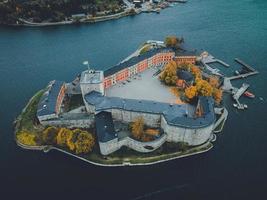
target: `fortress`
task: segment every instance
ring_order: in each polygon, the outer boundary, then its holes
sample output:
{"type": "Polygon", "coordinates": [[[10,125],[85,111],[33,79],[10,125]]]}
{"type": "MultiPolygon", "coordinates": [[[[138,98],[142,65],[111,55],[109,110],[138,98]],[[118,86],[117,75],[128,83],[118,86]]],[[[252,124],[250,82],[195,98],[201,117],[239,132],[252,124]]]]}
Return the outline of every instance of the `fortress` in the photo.
{"type": "MultiPolygon", "coordinates": [[[[79,77],[71,83],[66,83],[59,81],[52,81],[48,86],[38,105],[37,116],[41,124],[55,126],[84,127],[94,127],[96,131],[97,140],[99,144],[101,155],[107,155],[119,150],[123,145],[139,152],[150,152],[155,150],[161,146],[166,142],[182,142],[186,143],[190,146],[195,146],[203,144],[209,141],[213,137],[213,133],[218,124],[213,97],[208,97],[200,96],[196,106],[183,103],[176,103],[172,100],[173,96],[166,90],[168,90],[158,79],[158,75],[165,64],[173,60],[179,63],[187,63],[194,64],[196,61],[196,56],[191,54],[176,55],[173,50],[163,47],[157,47],[140,55],[132,57],[126,61],[104,71],[95,71],[90,69],[83,71],[79,77]],[[139,117],[143,117],[145,125],[158,129],[161,133],[153,141],[145,142],[137,140],[130,136],[124,127],[139,117]],[[83,100],[83,105],[77,109],[66,112],[64,110],[64,100],[66,96],[70,97],[77,94],[81,95],[83,100]],[[201,115],[195,114],[201,110],[201,115]]],[[[227,118],[219,118],[220,122],[227,118]]]]}

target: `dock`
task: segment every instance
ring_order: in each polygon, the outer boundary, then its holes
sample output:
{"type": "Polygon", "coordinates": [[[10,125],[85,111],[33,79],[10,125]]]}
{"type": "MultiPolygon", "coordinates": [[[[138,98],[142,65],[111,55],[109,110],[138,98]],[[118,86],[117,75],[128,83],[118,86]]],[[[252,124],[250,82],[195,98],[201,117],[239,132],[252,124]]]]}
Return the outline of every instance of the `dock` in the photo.
{"type": "Polygon", "coordinates": [[[230,80],[233,80],[242,78],[246,78],[246,77],[258,74],[259,72],[252,67],[241,60],[237,58],[235,58],[235,61],[241,65],[245,70],[246,68],[247,73],[240,74],[235,76],[230,77],[226,77],[230,80]]]}
{"type": "Polygon", "coordinates": [[[209,54],[209,55],[206,56],[202,58],[202,62],[205,64],[207,64],[216,63],[216,62],[226,67],[230,67],[230,65],[221,60],[217,59],[213,56],[209,54]]]}
{"type": "Polygon", "coordinates": [[[235,61],[244,67],[248,69],[252,72],[258,72],[258,71],[254,69],[254,68],[249,65],[245,63],[241,60],[239,58],[235,58],[235,61]]]}
{"type": "Polygon", "coordinates": [[[242,87],[238,89],[236,88],[234,89],[233,94],[233,98],[236,102],[237,104],[237,108],[240,109],[244,109],[245,107],[243,103],[242,105],[239,101],[239,99],[244,92],[248,89],[250,85],[245,83],[243,83],[242,87]]]}

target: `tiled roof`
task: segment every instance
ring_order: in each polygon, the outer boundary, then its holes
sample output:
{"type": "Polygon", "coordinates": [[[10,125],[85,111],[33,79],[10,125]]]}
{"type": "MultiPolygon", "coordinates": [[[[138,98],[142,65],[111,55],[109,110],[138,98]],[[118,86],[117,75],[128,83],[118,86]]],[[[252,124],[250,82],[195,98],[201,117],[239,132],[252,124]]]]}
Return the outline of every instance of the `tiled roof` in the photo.
{"type": "Polygon", "coordinates": [[[213,99],[210,97],[199,97],[200,103],[202,104],[204,112],[204,116],[197,118],[190,117],[188,113],[187,106],[189,105],[185,104],[180,105],[178,104],[171,104],[152,101],[145,100],[125,99],[117,97],[109,97],[103,96],[99,93],[95,91],[85,95],[85,100],[90,104],[95,106],[96,111],[103,111],[114,108],[119,109],[130,111],[146,113],[157,114],[162,114],[165,118],[168,124],[175,126],[190,128],[198,128],[207,126],[213,123],[215,119],[215,116],[213,106],[213,99]]]}
{"type": "Polygon", "coordinates": [[[64,84],[64,82],[63,81],[59,81],[53,80],[55,81],[50,82],[48,86],[46,91],[41,98],[38,104],[37,112],[37,116],[41,116],[54,114],[56,111],[56,104],[59,92],[60,92],[61,88],[64,84]]]}
{"type": "Polygon", "coordinates": [[[96,129],[98,140],[98,141],[102,142],[106,142],[114,139],[118,136],[117,135],[114,129],[114,126],[112,116],[110,112],[104,112],[104,111],[97,114],[96,113],[95,119],[96,125],[96,129]]]}
{"type": "Polygon", "coordinates": [[[159,53],[172,52],[173,52],[173,50],[169,48],[157,48],[159,49],[154,49],[144,53],[138,56],[130,58],[130,59],[122,63],[120,63],[104,71],[104,77],[106,77],[116,73],[117,72],[129,67],[130,67],[138,63],[155,55],[159,53]]]}

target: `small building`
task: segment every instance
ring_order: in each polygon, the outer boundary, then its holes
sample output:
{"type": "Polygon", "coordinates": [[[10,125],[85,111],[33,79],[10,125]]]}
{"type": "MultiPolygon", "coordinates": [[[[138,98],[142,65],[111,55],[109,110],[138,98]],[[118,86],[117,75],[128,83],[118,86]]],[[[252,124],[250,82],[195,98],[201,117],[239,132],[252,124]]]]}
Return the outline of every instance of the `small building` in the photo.
{"type": "Polygon", "coordinates": [[[174,60],[178,65],[185,64],[194,64],[192,65],[196,64],[196,58],[197,60],[196,53],[194,52],[188,51],[185,51],[177,53],[174,59],[174,60]]]}
{"type": "Polygon", "coordinates": [[[177,87],[181,88],[182,89],[183,89],[191,85],[192,85],[194,79],[193,75],[189,72],[185,70],[177,70],[177,76],[178,78],[176,83],[177,87]]]}
{"type": "Polygon", "coordinates": [[[134,57],[133,57],[126,61],[112,67],[104,71],[104,78],[105,76],[104,85],[105,89],[106,89],[119,82],[125,81],[126,80],[130,77],[138,73],[142,72],[148,68],[156,66],[161,66],[166,64],[173,59],[174,55],[174,53],[171,49],[167,48],[160,48],[158,49],[154,49],[144,53],[144,54],[134,57]]]}
{"type": "Polygon", "coordinates": [[[71,15],[72,19],[78,20],[86,17],[87,16],[83,13],[78,13],[80,14],[75,14],[71,15]]]}

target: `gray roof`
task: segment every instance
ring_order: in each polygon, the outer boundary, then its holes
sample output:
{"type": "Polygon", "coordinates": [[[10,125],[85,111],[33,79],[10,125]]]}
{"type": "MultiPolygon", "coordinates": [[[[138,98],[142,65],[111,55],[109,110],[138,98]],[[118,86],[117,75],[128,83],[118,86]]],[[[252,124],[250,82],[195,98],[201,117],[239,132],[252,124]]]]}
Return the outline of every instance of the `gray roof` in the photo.
{"type": "Polygon", "coordinates": [[[104,71],[104,76],[106,77],[116,73],[117,72],[129,67],[130,67],[138,63],[155,55],[159,53],[172,52],[173,52],[173,50],[169,48],[156,48],[158,49],[153,49],[138,56],[130,58],[130,59],[122,63],[120,63],[104,71]]]}
{"type": "Polygon", "coordinates": [[[182,50],[178,50],[180,51],[176,52],[176,56],[196,56],[196,53],[198,52],[194,51],[182,50]]]}
{"type": "Polygon", "coordinates": [[[190,72],[183,70],[177,70],[177,74],[178,78],[186,81],[187,82],[188,82],[192,81],[194,77],[193,76],[190,72]]]}
{"type": "Polygon", "coordinates": [[[117,135],[115,131],[112,116],[110,112],[101,111],[103,112],[98,113],[95,117],[96,127],[96,131],[98,139],[98,141],[102,142],[106,142],[114,139],[117,138],[117,135]]]}
{"type": "Polygon", "coordinates": [[[199,97],[200,103],[202,104],[204,112],[204,116],[199,118],[195,118],[190,116],[187,108],[187,104],[178,105],[180,104],[171,104],[152,101],[145,100],[125,99],[117,97],[110,97],[102,96],[101,93],[93,91],[85,95],[85,100],[90,104],[95,106],[96,111],[103,111],[108,110],[113,108],[116,109],[120,109],[130,111],[147,113],[156,114],[163,114],[168,124],[175,126],[190,128],[198,128],[207,126],[211,124],[215,121],[215,118],[213,106],[213,98],[209,97],[199,97]]]}
{"type": "Polygon", "coordinates": [[[80,83],[84,83],[88,84],[88,83],[92,84],[96,84],[101,83],[101,82],[103,78],[103,71],[95,71],[91,70],[89,73],[88,70],[81,72],[80,83]]]}
{"type": "Polygon", "coordinates": [[[60,92],[61,88],[64,84],[64,82],[63,81],[59,81],[53,80],[55,81],[51,81],[47,87],[47,88],[40,100],[38,104],[37,113],[37,117],[41,116],[55,114],[56,110],[56,104],[59,92],[60,92]]]}

